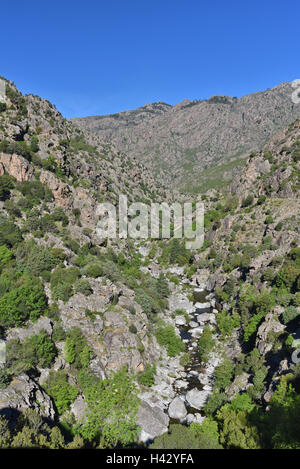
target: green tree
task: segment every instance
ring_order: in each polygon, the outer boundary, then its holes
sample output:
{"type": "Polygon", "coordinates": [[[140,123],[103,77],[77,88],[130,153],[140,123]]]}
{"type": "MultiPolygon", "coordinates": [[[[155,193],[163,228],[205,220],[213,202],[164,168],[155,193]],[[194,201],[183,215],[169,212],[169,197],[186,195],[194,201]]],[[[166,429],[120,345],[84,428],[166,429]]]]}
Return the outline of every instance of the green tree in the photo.
{"type": "Polygon", "coordinates": [[[167,352],[170,357],[174,357],[174,356],[178,355],[185,350],[185,345],[182,341],[180,337],[176,335],[174,327],[170,325],[158,328],[155,334],[158,344],[167,348],[167,352]]]}
{"type": "Polygon", "coordinates": [[[68,409],[72,403],[76,398],[79,392],[75,387],[69,384],[66,373],[62,370],[55,371],[51,370],[48,378],[45,384],[45,389],[48,394],[53,398],[55,405],[59,414],[61,414],[68,409]]]}
{"type": "Polygon", "coordinates": [[[228,384],[230,384],[233,374],[234,369],[234,365],[232,361],[228,358],[226,357],[221,364],[218,365],[215,369],[214,375],[214,379],[215,385],[217,389],[225,389],[228,384]]]}
{"type": "Polygon", "coordinates": [[[150,446],[150,450],[157,449],[220,449],[220,446],[216,440],[209,435],[204,432],[198,432],[194,429],[178,424],[171,424],[168,432],[156,438],[150,446]]]}
{"type": "Polygon", "coordinates": [[[203,332],[200,337],[198,341],[198,348],[200,359],[203,363],[207,362],[215,344],[215,340],[213,339],[213,335],[211,330],[208,325],[205,325],[203,332]]]}
{"type": "Polygon", "coordinates": [[[33,278],[32,281],[28,280],[22,285],[4,294],[0,300],[0,324],[7,327],[22,326],[27,319],[35,320],[45,312],[47,308],[47,299],[40,281],[33,278]]]}
{"type": "Polygon", "coordinates": [[[139,403],[136,386],[134,384],[132,376],[123,368],[112,375],[112,377],[101,381],[93,385],[89,386],[85,393],[88,405],[87,418],[80,428],[80,432],[83,437],[88,440],[94,440],[99,434],[102,437],[104,446],[109,447],[114,447],[118,444],[125,446],[136,441],[140,430],[137,426],[136,419],[139,403]]]}

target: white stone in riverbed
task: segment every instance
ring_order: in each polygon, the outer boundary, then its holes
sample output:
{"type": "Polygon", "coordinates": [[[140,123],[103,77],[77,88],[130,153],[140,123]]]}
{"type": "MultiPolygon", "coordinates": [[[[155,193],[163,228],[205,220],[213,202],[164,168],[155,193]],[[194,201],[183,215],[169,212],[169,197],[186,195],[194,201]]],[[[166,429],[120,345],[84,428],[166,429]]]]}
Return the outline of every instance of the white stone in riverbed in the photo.
{"type": "Polygon", "coordinates": [[[203,374],[200,374],[198,378],[199,378],[200,383],[204,385],[209,385],[210,381],[209,375],[208,377],[207,375],[202,373],[203,374]]]}
{"type": "Polygon", "coordinates": [[[182,420],[186,418],[187,412],[186,408],[182,399],[178,397],[176,397],[171,403],[168,410],[168,414],[170,418],[175,418],[173,419],[182,420]]]}
{"type": "Polygon", "coordinates": [[[186,418],[186,421],[187,425],[191,425],[194,421],[195,423],[196,417],[193,415],[195,414],[188,414],[186,418]]]}
{"type": "Polygon", "coordinates": [[[201,415],[200,413],[196,413],[195,415],[194,413],[195,419],[194,421],[200,424],[202,424],[206,417],[201,415]]]}
{"type": "Polygon", "coordinates": [[[198,323],[194,321],[190,321],[192,322],[189,322],[189,326],[192,328],[194,328],[198,327],[198,323]]]}
{"type": "Polygon", "coordinates": [[[196,409],[201,410],[206,403],[210,394],[210,392],[209,391],[201,390],[201,391],[196,388],[193,389],[187,392],[186,397],[187,402],[191,405],[190,406],[196,409]]]}
{"type": "Polygon", "coordinates": [[[213,298],[214,294],[213,293],[209,293],[209,294],[205,296],[206,301],[207,300],[211,300],[213,298]]]}
{"type": "Polygon", "coordinates": [[[216,322],[215,315],[212,313],[203,313],[199,315],[198,314],[197,319],[198,323],[202,324],[206,322],[210,322],[212,324],[216,324],[216,322]]]}
{"type": "Polygon", "coordinates": [[[188,386],[188,382],[183,380],[177,380],[174,384],[176,388],[181,389],[186,389],[188,386]]]}
{"type": "Polygon", "coordinates": [[[195,305],[196,310],[198,310],[209,311],[211,307],[211,306],[210,302],[208,302],[202,303],[199,302],[195,303],[195,305]]]}
{"type": "Polygon", "coordinates": [[[210,385],[206,384],[203,386],[203,390],[208,391],[212,391],[212,386],[210,385]]]}
{"type": "Polygon", "coordinates": [[[175,320],[175,324],[178,326],[182,326],[186,325],[186,320],[184,316],[177,316],[175,320]]]}
{"type": "Polygon", "coordinates": [[[194,337],[199,337],[203,332],[203,327],[196,327],[198,328],[194,328],[191,332],[191,335],[194,337]]]}

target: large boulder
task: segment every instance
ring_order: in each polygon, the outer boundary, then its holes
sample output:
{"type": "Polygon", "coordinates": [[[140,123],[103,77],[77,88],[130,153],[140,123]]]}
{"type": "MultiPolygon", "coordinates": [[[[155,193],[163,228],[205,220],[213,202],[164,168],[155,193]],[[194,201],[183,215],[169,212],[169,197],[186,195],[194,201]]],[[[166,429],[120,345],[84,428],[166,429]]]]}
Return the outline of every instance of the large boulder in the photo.
{"type": "Polygon", "coordinates": [[[212,324],[216,324],[216,321],[215,314],[211,313],[202,313],[197,316],[197,321],[201,324],[205,324],[203,323],[210,322],[212,324]]]}
{"type": "Polygon", "coordinates": [[[182,315],[178,316],[175,319],[175,324],[178,326],[182,326],[186,325],[186,320],[184,316],[182,315]]]}
{"type": "Polygon", "coordinates": [[[186,396],[186,400],[190,406],[198,410],[201,410],[206,403],[211,392],[204,390],[199,390],[196,388],[193,389],[187,392],[186,396]]]}
{"type": "Polygon", "coordinates": [[[169,418],[159,407],[155,406],[151,407],[146,401],[142,401],[138,412],[137,419],[137,424],[141,427],[140,442],[146,442],[152,440],[158,436],[168,431],[169,418]]]}
{"type": "Polygon", "coordinates": [[[71,407],[71,411],[74,415],[77,422],[81,422],[81,421],[86,419],[87,404],[85,399],[83,395],[79,395],[72,404],[71,407]]]}
{"type": "Polygon", "coordinates": [[[171,403],[169,407],[168,412],[169,417],[174,419],[181,420],[185,419],[187,412],[185,405],[183,401],[180,397],[176,397],[171,403]]]}
{"type": "Polygon", "coordinates": [[[206,302],[202,303],[198,302],[194,304],[197,312],[209,312],[211,307],[211,303],[210,302],[206,302]]]}
{"type": "Polygon", "coordinates": [[[256,346],[262,356],[269,352],[273,348],[274,338],[285,330],[285,326],[280,323],[276,315],[271,312],[266,315],[264,322],[263,322],[258,329],[257,333],[256,346]]]}
{"type": "Polygon", "coordinates": [[[188,314],[193,312],[194,311],[194,307],[193,302],[190,301],[187,297],[187,296],[181,293],[174,293],[169,296],[169,309],[172,313],[178,309],[186,311],[188,314]]]}

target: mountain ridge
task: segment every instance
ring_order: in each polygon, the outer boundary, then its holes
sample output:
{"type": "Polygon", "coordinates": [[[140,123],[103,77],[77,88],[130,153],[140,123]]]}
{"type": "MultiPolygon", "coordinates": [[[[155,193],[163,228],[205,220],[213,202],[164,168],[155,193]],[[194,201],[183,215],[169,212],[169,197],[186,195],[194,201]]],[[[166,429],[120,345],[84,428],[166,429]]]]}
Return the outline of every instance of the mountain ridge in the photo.
{"type": "Polygon", "coordinates": [[[236,158],[244,157],[252,151],[258,150],[277,132],[300,116],[300,108],[292,102],[291,96],[293,89],[288,81],[272,88],[243,96],[239,98],[215,95],[206,100],[183,101],[173,106],[162,104],[148,104],[135,110],[104,116],[70,119],[77,127],[98,136],[104,141],[113,141],[117,149],[145,163],[153,172],[158,181],[174,182],[181,187],[190,183],[190,174],[199,174],[204,170],[222,162],[226,162],[236,158]]]}

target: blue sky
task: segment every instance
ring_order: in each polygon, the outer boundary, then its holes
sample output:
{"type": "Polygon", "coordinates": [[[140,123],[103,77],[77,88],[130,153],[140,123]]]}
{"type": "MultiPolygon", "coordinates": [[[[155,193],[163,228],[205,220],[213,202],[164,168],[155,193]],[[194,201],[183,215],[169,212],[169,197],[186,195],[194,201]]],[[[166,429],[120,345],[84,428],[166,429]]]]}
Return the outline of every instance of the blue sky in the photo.
{"type": "Polygon", "coordinates": [[[203,99],[215,94],[238,96],[272,87],[284,81],[291,81],[299,77],[299,28],[300,0],[291,0],[287,3],[276,0],[209,0],[100,0],[20,1],[1,3],[1,36],[3,41],[0,58],[0,74],[12,80],[23,93],[37,94],[52,101],[65,117],[113,113],[159,100],[174,104],[185,99],[203,99]]]}

